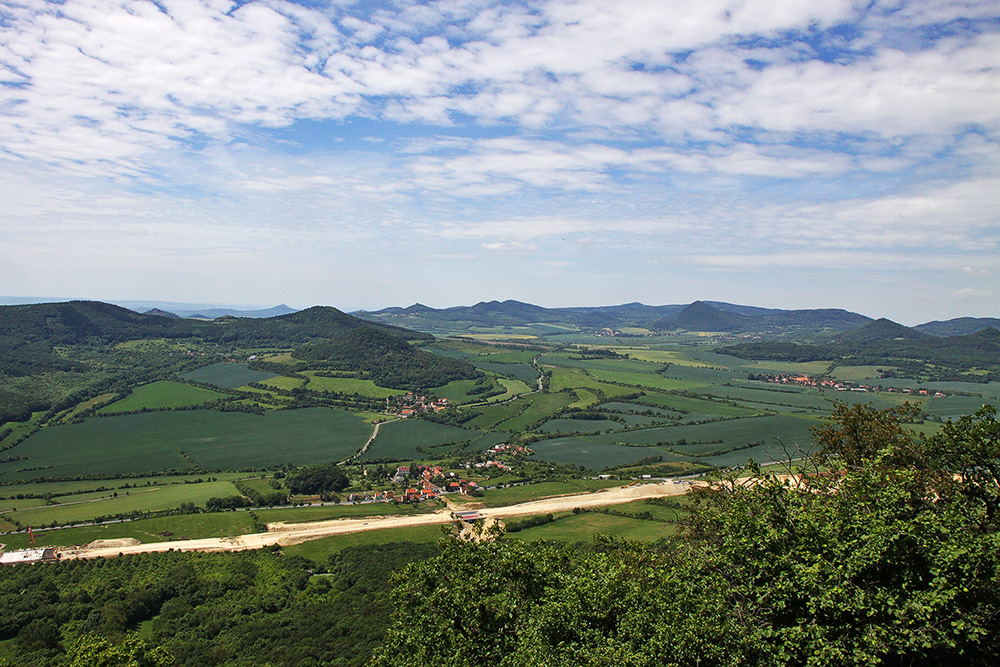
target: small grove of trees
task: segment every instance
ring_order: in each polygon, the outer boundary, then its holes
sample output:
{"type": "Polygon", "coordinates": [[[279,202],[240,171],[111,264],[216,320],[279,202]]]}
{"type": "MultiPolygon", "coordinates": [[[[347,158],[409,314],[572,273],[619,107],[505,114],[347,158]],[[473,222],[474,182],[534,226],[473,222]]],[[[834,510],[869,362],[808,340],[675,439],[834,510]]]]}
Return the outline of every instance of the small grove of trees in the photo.
{"type": "Polygon", "coordinates": [[[334,463],[298,468],[288,473],[285,479],[285,485],[292,494],[324,494],[343,491],[350,483],[348,476],[334,463]]]}
{"type": "Polygon", "coordinates": [[[1000,638],[995,631],[1000,612],[1000,427],[994,407],[947,424],[939,435],[924,439],[904,427],[916,414],[912,406],[875,411],[862,406],[840,406],[813,437],[822,450],[812,469],[794,481],[756,469],[750,479],[731,478],[696,496],[693,513],[681,537],[654,546],[603,540],[586,549],[513,540],[444,542],[440,556],[411,566],[399,577],[392,626],[373,664],[377,667],[421,665],[575,666],[580,665],[680,666],[697,665],[994,665],[1000,652],[1000,638]]]}

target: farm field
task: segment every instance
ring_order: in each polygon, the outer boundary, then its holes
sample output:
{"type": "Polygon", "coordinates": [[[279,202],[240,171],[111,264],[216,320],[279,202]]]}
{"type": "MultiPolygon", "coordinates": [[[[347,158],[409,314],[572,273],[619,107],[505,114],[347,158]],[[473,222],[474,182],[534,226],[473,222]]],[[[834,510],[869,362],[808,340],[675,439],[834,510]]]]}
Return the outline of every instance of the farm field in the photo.
{"type": "MultiPolygon", "coordinates": [[[[795,457],[811,447],[811,428],[820,425],[838,401],[888,407],[912,400],[927,414],[925,422],[912,427],[928,434],[941,429],[938,419],[959,417],[1000,399],[1000,383],[942,382],[932,388],[948,395],[918,394],[925,386],[915,380],[891,379],[879,382],[911,393],[837,391],[749,380],[749,374],[824,374],[851,382],[869,381],[875,366],[830,367],[830,362],[755,362],[713,352],[714,337],[689,334],[618,341],[559,328],[518,330],[489,327],[473,330],[476,339],[440,339],[420,344],[425,349],[470,362],[487,375],[415,392],[403,401],[385,401],[408,391],[379,386],[356,371],[308,368],[285,352],[264,362],[289,364],[281,375],[231,362],[217,363],[192,371],[146,373],[128,394],[91,416],[85,411],[116,396],[106,389],[25,421],[0,426],[0,531],[176,509],[183,504],[203,512],[51,531],[63,543],[122,536],[148,541],[182,537],[223,537],[260,528],[260,522],[303,521],[428,511],[426,503],[412,508],[407,502],[258,509],[251,512],[205,512],[208,499],[272,493],[279,477],[299,466],[349,460],[371,438],[374,421],[384,422],[363,456],[346,465],[351,485],[338,495],[389,491],[399,494],[416,480],[390,480],[399,465],[443,465],[457,477],[488,485],[496,481],[546,480],[526,485],[451,496],[456,504],[496,506],[617,484],[621,481],[574,479],[604,471],[616,476],[669,476],[795,457]],[[408,405],[423,409],[421,396],[448,398],[451,407],[400,420],[397,413],[408,405]],[[506,453],[486,450],[503,442],[512,446],[506,453]],[[534,361],[544,373],[541,392],[534,361]]],[[[675,529],[663,522],[676,513],[671,507],[635,507],[616,511],[649,512],[656,521],[605,514],[574,515],[518,532],[517,539],[587,540],[594,531],[651,541],[675,529]]],[[[304,553],[332,553],[345,546],[398,540],[374,532],[301,547],[304,553]]],[[[130,348],[130,353],[166,354],[155,340],[130,348]]],[[[414,540],[437,539],[436,529],[412,532],[414,540]]],[[[21,546],[28,538],[9,533],[0,542],[21,546]]]]}
{"type": "Polygon", "coordinates": [[[521,409],[497,424],[495,428],[506,431],[515,432],[524,430],[541,419],[571,404],[574,399],[574,395],[570,393],[549,393],[547,394],[535,394],[518,399],[508,404],[521,409]]]}
{"type": "Polygon", "coordinates": [[[237,363],[224,363],[220,362],[180,375],[180,379],[187,381],[209,384],[226,389],[235,389],[253,382],[261,382],[276,377],[274,373],[252,370],[245,364],[237,363]]]}
{"type": "Polygon", "coordinates": [[[309,378],[308,387],[313,390],[326,391],[333,391],[348,394],[356,393],[377,398],[385,398],[406,393],[404,390],[379,387],[371,380],[361,379],[354,377],[325,377],[317,375],[317,371],[307,371],[302,374],[309,378]]]}
{"type": "Polygon", "coordinates": [[[44,429],[17,448],[22,460],[0,463],[0,482],[31,479],[43,473],[48,477],[109,474],[133,475],[162,470],[185,470],[195,466],[208,470],[270,466],[292,462],[299,464],[316,463],[345,458],[361,447],[371,433],[371,425],[355,413],[323,408],[272,411],[260,416],[239,412],[222,412],[195,410],[101,417],[76,424],[60,425],[44,429]]]}
{"type": "Polygon", "coordinates": [[[665,461],[691,461],[723,466],[742,465],[751,457],[760,462],[782,458],[783,444],[789,447],[808,447],[811,440],[809,428],[820,423],[816,418],[802,416],[764,416],[711,422],[704,424],[660,427],[621,433],[555,438],[532,444],[537,456],[543,459],[565,464],[579,465],[592,470],[634,463],[640,459],[652,456],[662,456],[665,461]]]}
{"type": "Polygon", "coordinates": [[[567,542],[590,542],[594,533],[617,538],[649,542],[670,536],[676,532],[676,526],[658,521],[649,521],[593,512],[566,515],[553,522],[511,533],[508,538],[527,541],[544,540],[567,542]]]}
{"type": "Polygon", "coordinates": [[[36,526],[57,523],[62,524],[85,521],[97,516],[108,516],[127,513],[173,509],[188,501],[202,507],[209,498],[240,495],[232,483],[223,481],[188,485],[171,485],[160,487],[148,487],[119,492],[115,491],[113,497],[107,492],[74,496],[59,500],[64,504],[49,505],[31,508],[19,509],[4,516],[16,518],[21,524],[36,526]],[[86,498],[91,494],[97,497],[86,498]]]}
{"type": "Polygon", "coordinates": [[[482,370],[502,376],[510,376],[523,382],[528,385],[533,385],[537,380],[539,374],[530,363],[502,363],[490,361],[480,361],[482,357],[472,359],[473,365],[482,370]]]}
{"type": "Polygon", "coordinates": [[[366,453],[364,460],[388,459],[394,461],[422,460],[428,457],[430,447],[435,449],[435,453],[450,454],[457,450],[461,444],[474,440],[484,435],[483,431],[465,429],[417,420],[403,420],[385,424],[379,429],[379,434],[366,453]]]}
{"type": "Polygon", "coordinates": [[[636,388],[616,385],[601,381],[595,378],[586,369],[548,366],[542,366],[551,370],[552,374],[550,385],[550,391],[557,392],[567,389],[581,388],[590,390],[599,395],[608,398],[634,393],[636,388]]]}
{"type": "MultiPolygon", "coordinates": [[[[237,535],[253,532],[252,518],[248,512],[216,512],[184,515],[165,516],[119,523],[108,523],[90,526],[35,531],[37,546],[61,546],[84,545],[96,540],[106,540],[131,538],[147,543],[237,535]]],[[[9,549],[26,548],[29,544],[28,535],[24,533],[4,535],[2,540],[9,549]]]]}
{"type": "Polygon", "coordinates": [[[289,555],[305,557],[316,562],[323,562],[331,555],[350,547],[404,542],[417,543],[435,543],[445,534],[440,525],[395,528],[391,530],[379,530],[353,533],[328,537],[282,548],[283,552],[289,555]]]}
{"type": "Polygon", "coordinates": [[[133,411],[144,409],[151,410],[194,406],[223,398],[228,395],[219,392],[178,382],[164,380],[155,382],[135,388],[130,395],[98,410],[98,414],[109,414],[133,411]]]}
{"type": "Polygon", "coordinates": [[[283,390],[290,390],[302,387],[306,384],[306,380],[302,378],[283,376],[279,375],[271,378],[259,381],[262,384],[268,387],[272,387],[283,390]]]}
{"type": "Polygon", "coordinates": [[[482,498],[472,499],[465,497],[456,497],[456,502],[482,502],[487,507],[496,507],[514,504],[542,498],[574,494],[614,487],[621,486],[623,482],[616,480],[586,479],[569,479],[564,481],[554,482],[542,482],[509,487],[501,489],[485,490],[482,498]]]}

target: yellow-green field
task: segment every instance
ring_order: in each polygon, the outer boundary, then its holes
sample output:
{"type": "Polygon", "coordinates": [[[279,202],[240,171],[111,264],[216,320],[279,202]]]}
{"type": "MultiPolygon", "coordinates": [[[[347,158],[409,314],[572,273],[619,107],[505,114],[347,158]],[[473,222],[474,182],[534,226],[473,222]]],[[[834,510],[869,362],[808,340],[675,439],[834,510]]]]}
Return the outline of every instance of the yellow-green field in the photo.
{"type": "Polygon", "coordinates": [[[406,393],[405,390],[386,388],[377,386],[373,381],[354,377],[327,377],[317,376],[315,371],[307,371],[302,374],[310,378],[308,385],[309,389],[321,391],[332,391],[349,394],[357,394],[379,398],[385,398],[406,393]]]}
{"type": "Polygon", "coordinates": [[[143,409],[155,409],[185,407],[197,405],[224,398],[226,394],[178,382],[163,380],[136,387],[131,394],[100,409],[97,414],[108,414],[133,411],[143,409]]]}
{"type": "Polygon", "coordinates": [[[260,382],[260,384],[270,387],[286,390],[290,390],[304,386],[305,380],[299,378],[284,376],[277,376],[260,382]]]}

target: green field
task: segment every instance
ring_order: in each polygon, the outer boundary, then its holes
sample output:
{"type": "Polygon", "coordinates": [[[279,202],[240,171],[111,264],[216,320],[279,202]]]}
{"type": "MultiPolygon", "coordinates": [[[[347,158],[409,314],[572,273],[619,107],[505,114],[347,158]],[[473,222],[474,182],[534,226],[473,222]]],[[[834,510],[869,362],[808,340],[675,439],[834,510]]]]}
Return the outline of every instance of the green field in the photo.
{"type": "MultiPolygon", "coordinates": [[[[84,545],[99,539],[110,539],[133,538],[145,543],[179,540],[183,538],[198,539],[202,538],[234,536],[253,532],[253,520],[247,512],[217,512],[168,516],[119,523],[112,523],[74,528],[35,531],[37,546],[65,546],[84,545]],[[173,532],[170,536],[160,535],[164,532],[173,532]]],[[[26,548],[29,544],[27,534],[6,534],[2,540],[9,549],[26,548]]]]}
{"type": "Polygon", "coordinates": [[[435,388],[433,392],[436,397],[448,399],[451,404],[455,405],[470,402],[476,402],[479,400],[477,395],[469,393],[478,386],[475,380],[457,380],[449,383],[441,387],[435,388]]]}
{"type": "Polygon", "coordinates": [[[567,542],[590,542],[595,534],[604,535],[624,539],[642,541],[653,541],[670,536],[676,532],[676,527],[672,524],[587,512],[563,517],[551,523],[526,529],[509,535],[506,539],[514,539],[530,541],[539,540],[547,540],[567,542]]]}
{"type": "Polygon", "coordinates": [[[499,489],[485,490],[483,498],[473,498],[458,496],[454,498],[457,502],[468,503],[482,502],[488,507],[497,507],[515,504],[548,497],[575,494],[607,488],[621,486],[622,482],[617,480],[585,479],[570,479],[565,481],[555,482],[542,482],[499,489]]]}
{"type": "Polygon", "coordinates": [[[45,525],[55,522],[61,524],[87,521],[96,516],[108,516],[133,512],[155,511],[178,508],[182,503],[192,503],[202,507],[209,498],[240,495],[233,483],[220,481],[199,484],[173,485],[116,491],[117,497],[113,497],[107,492],[102,492],[96,498],[76,497],[65,504],[50,505],[18,510],[9,514],[25,525],[45,525]]]}
{"type": "Polygon", "coordinates": [[[611,398],[635,392],[633,388],[619,386],[600,381],[591,376],[587,370],[574,368],[560,368],[552,366],[545,367],[553,372],[550,384],[550,391],[557,392],[566,389],[584,388],[598,392],[605,398],[611,398]]]}
{"type": "Polygon", "coordinates": [[[725,420],[703,424],[660,427],[627,432],[586,436],[554,438],[532,444],[538,459],[584,466],[593,470],[633,463],[644,457],[662,456],[665,461],[688,460],[725,466],[745,464],[750,456],[763,463],[781,457],[783,444],[789,447],[808,447],[811,442],[810,427],[820,423],[815,417],[779,415],[725,420]],[[735,451],[723,451],[740,447],[735,451]]]}
{"type": "Polygon", "coordinates": [[[522,409],[497,425],[496,428],[507,431],[516,432],[524,430],[536,422],[543,419],[559,409],[569,406],[576,399],[573,393],[557,393],[533,394],[513,401],[509,404],[522,409]]]}
{"type": "Polygon", "coordinates": [[[275,373],[251,370],[246,364],[236,363],[217,363],[179,375],[180,379],[187,381],[209,384],[226,389],[235,389],[253,382],[260,382],[275,377],[275,373]]]}
{"type": "Polygon", "coordinates": [[[182,383],[171,381],[158,381],[135,388],[129,396],[108,405],[98,410],[98,414],[108,414],[147,409],[175,408],[193,406],[224,398],[226,394],[182,383]]]}
{"type": "Polygon", "coordinates": [[[262,417],[245,413],[196,410],[177,412],[159,412],[96,418],[77,424],[67,424],[43,429],[15,449],[17,454],[28,459],[0,464],[0,481],[21,480],[44,476],[138,474],[160,470],[186,470],[193,463],[207,470],[229,470],[294,463],[299,465],[345,459],[360,448],[371,434],[371,427],[359,414],[324,408],[266,412],[262,417]]]}
{"type": "Polygon", "coordinates": [[[259,381],[262,384],[268,387],[272,387],[283,390],[290,390],[305,386],[306,379],[295,377],[283,376],[279,375],[268,379],[259,381]]]}
{"type": "Polygon", "coordinates": [[[377,386],[373,381],[351,377],[325,377],[317,376],[315,371],[308,371],[303,374],[310,378],[308,389],[323,391],[332,391],[347,394],[357,394],[379,398],[385,398],[407,393],[403,390],[386,388],[377,386]]]}
{"type": "Polygon", "coordinates": [[[539,374],[537,370],[529,363],[516,364],[514,363],[499,363],[491,361],[481,361],[478,357],[471,360],[476,367],[482,370],[499,375],[510,376],[523,382],[529,385],[534,385],[537,381],[539,374]]]}
{"type": "Polygon", "coordinates": [[[880,377],[879,369],[885,366],[836,366],[830,371],[830,375],[834,378],[841,381],[862,382],[880,377]]]}
{"type": "Polygon", "coordinates": [[[714,387],[704,390],[707,395],[765,406],[770,405],[777,405],[823,411],[832,409],[832,403],[828,397],[818,390],[802,389],[791,387],[779,387],[773,384],[755,383],[751,386],[724,386],[714,387]]]}
{"type": "Polygon", "coordinates": [[[625,427],[624,425],[609,419],[580,419],[559,418],[546,421],[538,430],[545,433],[597,433],[606,430],[618,430],[625,427]]]}
{"type": "Polygon", "coordinates": [[[378,436],[368,449],[363,460],[386,459],[396,461],[423,460],[443,456],[454,452],[460,443],[474,440],[484,435],[482,431],[458,428],[414,419],[407,419],[383,424],[380,428],[378,436]]]}
{"type": "MultiPolygon", "coordinates": [[[[379,544],[410,542],[415,543],[435,543],[445,535],[440,525],[397,528],[386,530],[376,530],[333,536],[282,548],[283,552],[289,555],[300,556],[318,562],[323,562],[331,554],[337,553],[348,547],[379,544]]],[[[446,529],[451,527],[446,525],[446,529]]]]}

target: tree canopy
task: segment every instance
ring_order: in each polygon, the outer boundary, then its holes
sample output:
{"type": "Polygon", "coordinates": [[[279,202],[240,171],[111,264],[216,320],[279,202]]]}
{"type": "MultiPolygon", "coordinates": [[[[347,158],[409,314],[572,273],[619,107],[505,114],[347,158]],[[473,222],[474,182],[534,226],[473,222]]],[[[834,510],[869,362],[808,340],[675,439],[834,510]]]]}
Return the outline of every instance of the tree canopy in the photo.
{"type": "Polygon", "coordinates": [[[375,665],[628,665],[633,666],[708,665],[992,665],[1000,651],[1000,641],[994,631],[1000,618],[1000,532],[998,526],[1000,427],[993,407],[948,424],[940,434],[924,439],[903,425],[913,415],[908,407],[880,410],[842,406],[814,436],[823,451],[809,472],[789,478],[755,469],[749,477],[725,480],[697,496],[696,509],[683,537],[656,545],[600,541],[585,549],[506,540],[448,543],[439,557],[409,566],[397,587],[395,617],[375,665]]]}
{"type": "Polygon", "coordinates": [[[286,486],[292,494],[320,494],[341,491],[349,485],[350,481],[344,471],[340,469],[336,463],[330,463],[298,468],[289,473],[285,480],[286,486]]]}

